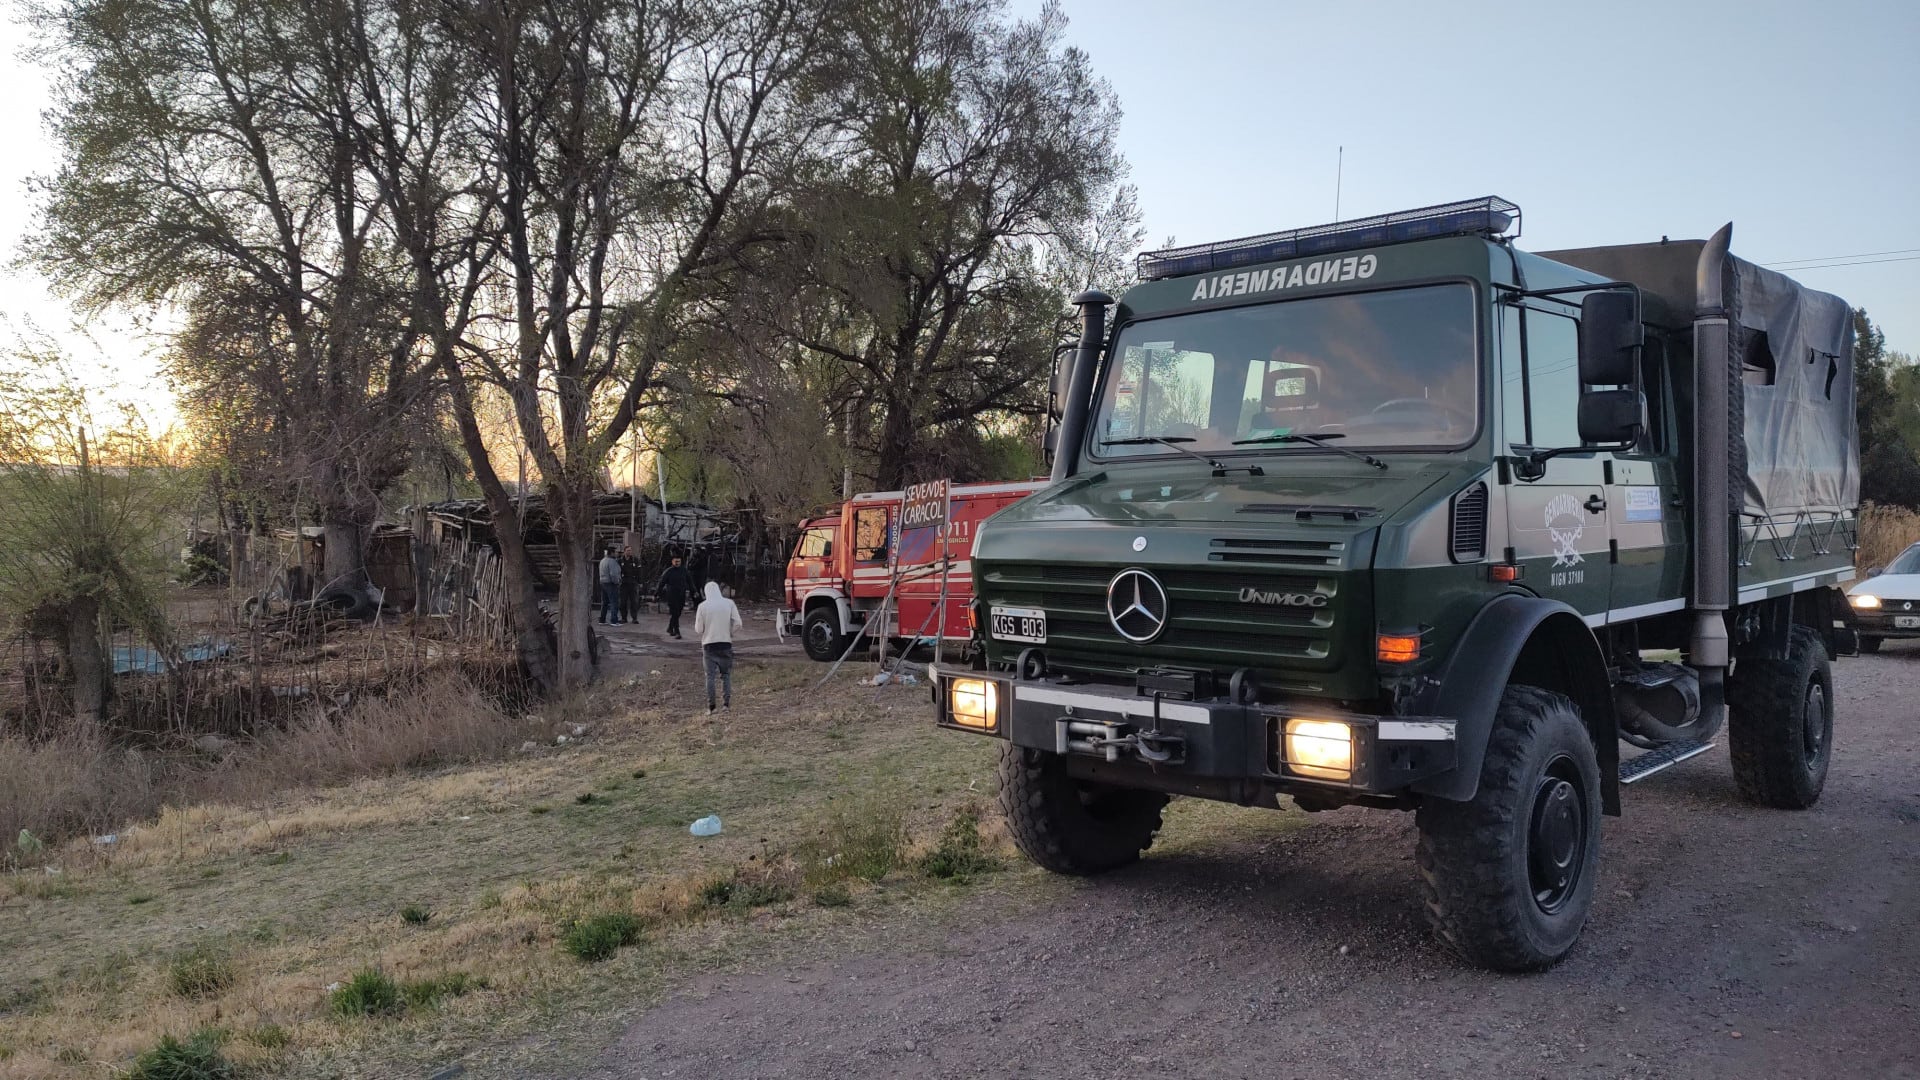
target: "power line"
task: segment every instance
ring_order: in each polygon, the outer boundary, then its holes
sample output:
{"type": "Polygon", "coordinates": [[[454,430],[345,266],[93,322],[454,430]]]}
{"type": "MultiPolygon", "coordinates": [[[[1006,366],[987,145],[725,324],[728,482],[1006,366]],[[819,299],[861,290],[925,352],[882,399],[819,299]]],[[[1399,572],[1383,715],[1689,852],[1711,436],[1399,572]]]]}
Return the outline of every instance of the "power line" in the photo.
{"type": "Polygon", "coordinates": [[[1810,257],[1788,260],[1783,260],[1762,264],[1766,266],[1779,267],[1791,264],[1812,263],[1819,263],[1842,260],[1860,259],[1893,255],[1906,255],[1920,253],[1920,248],[1914,248],[1821,257],[1810,257]]]}
{"type": "Polygon", "coordinates": [[[1866,259],[1799,266],[1781,266],[1773,263],[1774,268],[1787,272],[1802,272],[1815,269],[1824,269],[1916,261],[1920,261],[1920,254],[1900,257],[1877,259],[1866,259]]]}

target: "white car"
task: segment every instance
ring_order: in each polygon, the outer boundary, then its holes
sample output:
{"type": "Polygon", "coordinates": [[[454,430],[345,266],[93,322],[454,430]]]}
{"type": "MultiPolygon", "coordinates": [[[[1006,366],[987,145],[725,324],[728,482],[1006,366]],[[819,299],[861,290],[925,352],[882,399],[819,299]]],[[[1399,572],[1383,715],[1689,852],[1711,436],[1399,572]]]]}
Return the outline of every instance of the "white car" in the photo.
{"type": "Polygon", "coordinates": [[[1864,653],[1876,652],[1885,638],[1920,638],[1920,543],[1915,543],[1903,551],[1883,568],[1870,570],[1867,578],[1853,585],[1847,592],[1857,619],[1860,651],[1864,653]]]}

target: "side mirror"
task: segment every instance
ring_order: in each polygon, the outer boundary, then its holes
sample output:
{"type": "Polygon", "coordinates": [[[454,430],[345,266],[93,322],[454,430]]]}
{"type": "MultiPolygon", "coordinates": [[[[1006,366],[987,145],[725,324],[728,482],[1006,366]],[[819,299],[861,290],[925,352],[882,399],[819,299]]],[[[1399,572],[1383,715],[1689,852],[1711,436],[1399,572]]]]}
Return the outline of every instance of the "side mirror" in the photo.
{"type": "Polygon", "coordinates": [[[1584,297],[1578,339],[1578,364],[1580,383],[1592,385],[1637,385],[1636,353],[1643,343],[1644,330],[1640,320],[1640,300],[1637,291],[1604,291],[1584,297]]]}
{"type": "Polygon", "coordinates": [[[1072,344],[1056,347],[1054,352],[1052,372],[1050,382],[1050,396],[1049,411],[1054,417],[1062,414],[1070,383],[1071,361],[1074,350],[1072,344]]]}
{"type": "Polygon", "coordinates": [[[1581,394],[1577,407],[1577,424],[1579,437],[1584,445],[1606,445],[1631,444],[1644,425],[1645,397],[1640,391],[1629,389],[1590,390],[1581,394]]]}
{"type": "Polygon", "coordinates": [[[1870,568],[1866,572],[1866,576],[1870,578],[1877,576],[1884,572],[1884,566],[1875,566],[1870,568]]]}

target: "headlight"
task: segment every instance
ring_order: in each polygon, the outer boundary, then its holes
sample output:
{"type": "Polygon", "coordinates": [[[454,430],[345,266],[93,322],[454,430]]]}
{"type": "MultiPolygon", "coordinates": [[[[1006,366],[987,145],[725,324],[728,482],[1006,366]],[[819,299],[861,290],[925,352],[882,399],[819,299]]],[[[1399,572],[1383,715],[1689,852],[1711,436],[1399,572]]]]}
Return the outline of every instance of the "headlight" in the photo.
{"type": "Polygon", "coordinates": [[[962,678],[949,681],[948,713],[953,722],[962,726],[991,731],[997,724],[997,684],[989,680],[962,678]]]}
{"type": "Polygon", "coordinates": [[[1353,758],[1351,729],[1347,724],[1331,721],[1300,719],[1289,719],[1286,724],[1286,745],[1287,767],[1291,772],[1304,776],[1332,780],[1349,780],[1352,774],[1353,758]]]}
{"type": "Polygon", "coordinates": [[[1865,610],[1879,609],[1882,605],[1881,599],[1871,594],[1857,594],[1849,597],[1850,602],[1854,608],[1865,610]]]}

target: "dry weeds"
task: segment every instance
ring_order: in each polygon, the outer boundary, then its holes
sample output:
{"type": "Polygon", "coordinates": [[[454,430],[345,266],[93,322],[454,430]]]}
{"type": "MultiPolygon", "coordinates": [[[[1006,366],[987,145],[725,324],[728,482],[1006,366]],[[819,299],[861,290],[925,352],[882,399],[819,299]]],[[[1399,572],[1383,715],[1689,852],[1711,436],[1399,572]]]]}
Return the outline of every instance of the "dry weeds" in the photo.
{"type": "Polygon", "coordinates": [[[1920,542],[1920,513],[1900,507],[1889,507],[1870,504],[1862,508],[1859,519],[1859,549],[1856,555],[1856,563],[1863,575],[1867,569],[1884,566],[1914,542],[1920,542]]]}

